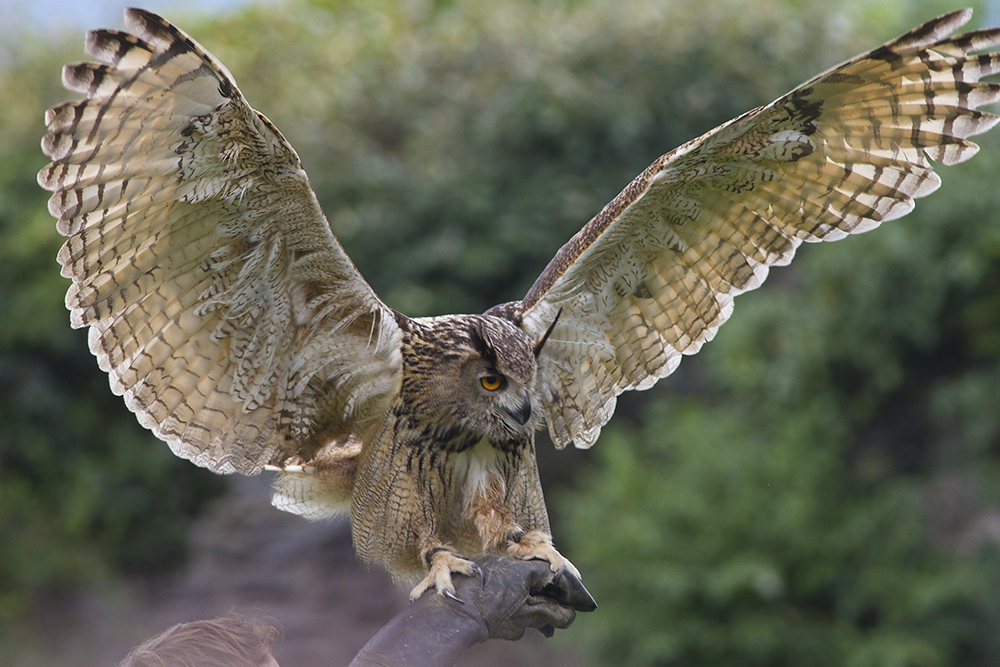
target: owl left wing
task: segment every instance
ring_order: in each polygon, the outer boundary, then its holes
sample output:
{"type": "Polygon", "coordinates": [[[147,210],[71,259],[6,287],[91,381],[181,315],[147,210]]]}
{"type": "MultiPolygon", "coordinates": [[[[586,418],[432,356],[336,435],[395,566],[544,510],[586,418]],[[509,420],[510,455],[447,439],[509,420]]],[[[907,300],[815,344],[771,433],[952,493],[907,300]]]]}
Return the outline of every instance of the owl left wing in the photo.
{"type": "Polygon", "coordinates": [[[982,30],[949,36],[971,17],[971,9],[942,16],[881,47],[831,69],[770,104],[747,113],[660,157],[630,184],[557,253],[522,301],[499,305],[488,312],[514,320],[529,336],[540,341],[553,322],[557,322],[539,354],[538,382],[548,428],[556,446],[590,447],[613,413],[618,395],[628,389],[647,389],[678,366],[682,355],[695,354],[732,312],[734,296],[760,286],[770,266],[788,264],[800,242],[829,241],[865,231],[910,212],[916,198],[928,195],[941,184],[926,157],[947,165],[969,159],[979,148],[965,138],[990,129],[1000,118],[975,109],[1000,99],[1000,83],[980,83],[980,78],[1000,71],[1000,54],[969,55],[1000,42],[1000,30],[982,30]]]}
{"type": "Polygon", "coordinates": [[[131,8],[124,13],[131,33],[103,29],[87,35],[87,53],[103,62],[71,65],[64,68],[63,83],[86,97],[48,110],[43,150],[54,161],[38,174],[40,185],[54,192],[48,204],[66,241],[57,257],[72,282],[66,297],[73,327],[90,326],[90,349],[140,423],[168,443],[176,454],[217,472],[258,473],[264,466],[311,459],[320,449],[334,447],[347,459],[357,454],[356,426],[379,415],[397,389],[401,372],[400,331],[393,312],[378,299],[333,236],[295,151],[266,118],[250,107],[226,68],[186,34],[155,14],[131,8]]]}

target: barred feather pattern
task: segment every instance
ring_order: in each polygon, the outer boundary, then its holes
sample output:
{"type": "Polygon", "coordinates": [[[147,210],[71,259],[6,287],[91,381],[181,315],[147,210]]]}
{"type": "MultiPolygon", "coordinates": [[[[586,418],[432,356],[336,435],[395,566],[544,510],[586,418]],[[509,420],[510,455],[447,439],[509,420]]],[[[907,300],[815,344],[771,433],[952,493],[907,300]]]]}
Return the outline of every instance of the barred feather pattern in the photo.
{"type": "Polygon", "coordinates": [[[1000,84],[980,80],[1000,71],[1000,53],[973,54],[1000,44],[1000,29],[979,30],[953,36],[953,32],[971,18],[971,9],[944,15],[883,46],[829,70],[782,97],[721,126],[657,159],[559,251],[522,301],[500,305],[491,311],[517,321],[529,336],[539,338],[559,318],[539,360],[538,390],[551,436],[558,446],[590,447],[612,415],[618,394],[631,389],[646,389],[676,368],[682,356],[696,353],[732,314],[734,296],[760,286],[771,266],[788,264],[800,242],[831,241],[868,230],[911,211],[916,199],[930,194],[941,184],[928,158],[948,166],[971,158],[979,148],[967,138],[989,130],[999,118],[976,108],[1000,99],[1000,84]]]}
{"type": "Polygon", "coordinates": [[[977,110],[1000,99],[1000,84],[981,80],[1000,71],[1000,53],[974,54],[1000,44],[1000,29],[951,35],[971,17],[968,9],[940,17],[873,51],[833,68],[766,106],[751,111],[660,157],[561,248],[522,300],[499,305],[484,314],[411,319],[386,307],[366,284],[331,232],[297,156],[272,123],[249,106],[226,69],[187,35],[153,13],[126,10],[128,33],[105,29],[88,34],[87,53],[101,61],[66,67],[63,82],[85,98],[50,109],[42,148],[53,161],[38,174],[65,241],[58,258],[71,284],[66,297],[73,327],[90,327],[90,348],[136,417],[183,457],[221,473],[279,469],[274,504],[314,519],[350,509],[356,550],[363,561],[384,565],[398,580],[425,576],[412,593],[453,591],[451,573],[475,574],[467,556],[488,552],[548,560],[552,569],[576,570],[552,545],[535,457],[534,432],[546,425],[557,447],[593,445],[623,390],[647,389],[710,339],[732,313],[733,297],[762,284],[771,266],[789,263],[799,243],[836,240],[901,216],[941,184],[929,160],[948,165],[969,159],[978,149],[969,139],[995,125],[999,117],[977,110]]]}
{"type": "Polygon", "coordinates": [[[227,70],[187,35],[152,13],[126,10],[128,33],[104,29],[87,35],[87,54],[102,61],[66,66],[63,85],[86,96],[49,110],[43,150],[54,161],[39,173],[39,184],[54,192],[48,206],[66,240],[58,256],[63,274],[73,280],[66,297],[73,327],[90,327],[89,343],[114,392],[123,395],[129,408],[179,455],[218,472],[253,473],[294,456],[309,458],[322,447],[341,440],[350,452],[357,426],[383,411],[400,380],[399,331],[391,311],[378,300],[334,239],[296,154],[270,122],[248,105],[227,70]]]}

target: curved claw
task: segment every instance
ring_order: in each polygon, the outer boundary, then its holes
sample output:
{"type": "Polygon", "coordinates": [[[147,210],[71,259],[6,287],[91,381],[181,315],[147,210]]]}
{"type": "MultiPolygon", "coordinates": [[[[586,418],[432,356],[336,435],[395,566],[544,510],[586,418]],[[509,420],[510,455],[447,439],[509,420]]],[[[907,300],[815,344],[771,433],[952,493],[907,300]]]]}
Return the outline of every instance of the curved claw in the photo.
{"type": "Polygon", "coordinates": [[[556,573],[563,567],[578,579],[582,579],[578,569],[555,549],[548,534],[533,530],[523,534],[518,541],[509,541],[506,554],[526,561],[534,559],[548,561],[552,572],[556,573]]]}
{"type": "Polygon", "coordinates": [[[439,549],[432,555],[426,577],[411,590],[410,597],[411,602],[417,599],[427,590],[433,588],[441,595],[445,595],[461,602],[455,595],[455,590],[452,581],[452,574],[457,573],[472,577],[477,573],[482,577],[483,573],[480,567],[469,560],[459,556],[449,549],[439,549]]]}
{"type": "Polygon", "coordinates": [[[474,562],[470,562],[470,569],[481,578],[485,580],[485,575],[483,571],[479,565],[474,562]]]}
{"type": "Polygon", "coordinates": [[[442,591],[442,595],[460,604],[464,604],[464,601],[459,598],[450,590],[446,588],[442,591]]]}

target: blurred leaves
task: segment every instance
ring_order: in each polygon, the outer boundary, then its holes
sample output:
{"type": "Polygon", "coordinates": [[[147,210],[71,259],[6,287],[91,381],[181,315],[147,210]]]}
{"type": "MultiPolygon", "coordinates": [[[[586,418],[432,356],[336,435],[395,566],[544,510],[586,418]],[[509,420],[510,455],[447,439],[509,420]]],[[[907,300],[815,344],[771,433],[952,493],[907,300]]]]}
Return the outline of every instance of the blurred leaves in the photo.
{"type": "Polygon", "coordinates": [[[791,414],[733,399],[717,409],[682,400],[651,404],[648,425],[639,433],[612,428],[602,436],[596,471],[586,479],[586,493],[575,494],[569,514],[570,552],[582,567],[602,617],[577,621],[582,634],[609,664],[784,665],[991,665],[1000,649],[995,639],[998,583],[995,555],[958,560],[929,548],[919,483],[892,475],[875,486],[860,483],[839,454],[849,434],[830,419],[821,400],[812,399],[809,408],[791,414]]]}

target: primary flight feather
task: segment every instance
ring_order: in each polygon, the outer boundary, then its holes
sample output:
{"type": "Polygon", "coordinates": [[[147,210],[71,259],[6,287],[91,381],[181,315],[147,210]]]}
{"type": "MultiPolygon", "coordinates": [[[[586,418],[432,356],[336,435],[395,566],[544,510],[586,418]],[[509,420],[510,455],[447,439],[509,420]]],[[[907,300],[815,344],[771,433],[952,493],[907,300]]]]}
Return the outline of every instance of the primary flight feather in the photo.
{"type": "Polygon", "coordinates": [[[274,505],[313,518],[350,510],[355,547],[362,560],[382,565],[396,578],[418,581],[412,596],[430,588],[453,593],[452,572],[476,573],[468,557],[485,552],[540,559],[577,571],[553,546],[535,460],[534,433],[546,427],[557,446],[591,447],[623,391],[647,388],[676,368],[682,355],[696,353],[730,315],[734,296],[761,285],[770,266],[788,263],[801,241],[835,240],[901,216],[941,184],[928,159],[948,165],[968,159],[979,149],[967,138],[986,131],[1000,118],[976,109],[1000,99],[1000,84],[980,80],[1000,71],[1000,53],[976,54],[1000,43],[997,28],[953,35],[971,16],[970,9],[947,14],[816,77],[775,101],[727,123],[657,159],[559,250],[525,297],[476,314],[412,319],[386,306],[365,282],[332,234],[297,156],[272,123],[249,106],[226,68],[183,32],[153,13],[131,8],[125,14],[128,31],[100,30],[87,35],[86,53],[102,62],[66,66],[62,81],[85,98],[49,109],[43,150],[53,161],[38,174],[65,243],[57,257],[72,284],[66,298],[73,327],[90,326],[90,348],[131,411],[178,455],[217,472],[250,474],[277,468],[274,505]]]}

